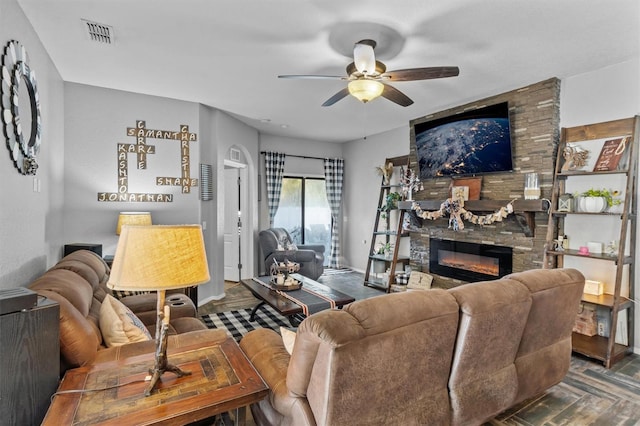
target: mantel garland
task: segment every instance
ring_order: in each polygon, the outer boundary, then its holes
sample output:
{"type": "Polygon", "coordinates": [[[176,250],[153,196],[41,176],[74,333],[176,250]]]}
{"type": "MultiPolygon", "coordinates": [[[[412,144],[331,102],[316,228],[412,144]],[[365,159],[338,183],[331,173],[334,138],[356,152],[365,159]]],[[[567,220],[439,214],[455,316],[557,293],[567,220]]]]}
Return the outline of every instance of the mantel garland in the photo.
{"type": "Polygon", "coordinates": [[[424,219],[435,220],[441,218],[447,214],[449,215],[449,229],[454,231],[464,230],[464,220],[480,226],[491,224],[495,222],[500,222],[510,214],[513,213],[513,203],[515,199],[511,201],[494,213],[479,216],[471,212],[464,209],[464,199],[459,199],[449,198],[442,203],[439,210],[431,211],[423,211],[416,201],[412,205],[411,209],[415,211],[418,217],[424,219]]]}

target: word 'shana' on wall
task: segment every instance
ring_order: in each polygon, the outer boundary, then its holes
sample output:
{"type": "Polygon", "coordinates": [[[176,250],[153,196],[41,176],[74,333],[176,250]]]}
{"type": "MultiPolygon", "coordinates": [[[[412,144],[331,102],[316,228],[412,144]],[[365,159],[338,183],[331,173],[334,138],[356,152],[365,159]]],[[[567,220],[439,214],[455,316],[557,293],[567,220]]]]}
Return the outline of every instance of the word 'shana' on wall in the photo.
{"type": "Polygon", "coordinates": [[[146,170],[148,155],[156,154],[155,145],[147,145],[147,138],[177,140],[180,144],[180,161],[181,177],[169,177],[159,176],[155,178],[156,186],[181,186],[181,193],[191,193],[191,187],[198,187],[198,179],[190,177],[190,149],[189,142],[197,142],[197,134],[189,132],[189,126],[180,124],[180,131],[155,130],[146,128],[145,121],[137,120],[135,128],[127,128],[127,136],[136,137],[136,144],[130,144],[118,143],[117,148],[118,165],[117,182],[118,192],[97,192],[98,201],[109,202],[173,202],[173,194],[159,193],[141,193],[129,192],[129,154],[136,154],[136,161],[137,169],[146,170]]]}

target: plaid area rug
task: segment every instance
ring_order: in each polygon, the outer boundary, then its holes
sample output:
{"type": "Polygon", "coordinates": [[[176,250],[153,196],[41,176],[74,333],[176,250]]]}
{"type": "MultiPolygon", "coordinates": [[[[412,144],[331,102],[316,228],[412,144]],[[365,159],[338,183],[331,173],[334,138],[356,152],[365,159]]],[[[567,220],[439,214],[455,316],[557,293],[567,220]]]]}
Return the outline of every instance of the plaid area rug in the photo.
{"type": "Polygon", "coordinates": [[[208,328],[212,328],[225,329],[228,335],[232,337],[239,342],[243,335],[257,328],[269,328],[279,332],[279,327],[284,327],[291,328],[289,321],[268,305],[263,305],[256,314],[255,321],[249,321],[251,309],[246,309],[203,315],[202,318],[208,328]]]}

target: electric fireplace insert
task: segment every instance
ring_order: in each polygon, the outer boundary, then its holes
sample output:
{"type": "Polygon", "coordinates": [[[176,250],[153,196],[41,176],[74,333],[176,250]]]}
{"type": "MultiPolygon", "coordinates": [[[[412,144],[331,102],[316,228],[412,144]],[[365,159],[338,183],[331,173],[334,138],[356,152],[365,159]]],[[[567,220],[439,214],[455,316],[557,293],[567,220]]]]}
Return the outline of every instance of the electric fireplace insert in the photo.
{"type": "Polygon", "coordinates": [[[480,244],[430,238],[429,270],[433,273],[442,276],[469,282],[481,281],[498,279],[512,272],[512,248],[487,244],[480,244]]]}

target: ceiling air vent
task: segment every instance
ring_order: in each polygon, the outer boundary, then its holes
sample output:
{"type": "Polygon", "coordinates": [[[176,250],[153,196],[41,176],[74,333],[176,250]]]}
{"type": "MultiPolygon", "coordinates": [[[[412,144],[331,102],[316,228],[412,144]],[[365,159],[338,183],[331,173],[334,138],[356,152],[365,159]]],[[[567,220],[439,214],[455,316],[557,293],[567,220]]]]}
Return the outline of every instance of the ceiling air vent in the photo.
{"type": "Polygon", "coordinates": [[[106,25],[82,19],[82,22],[85,28],[88,37],[90,41],[106,44],[113,44],[113,40],[114,36],[113,27],[106,25]]]}

